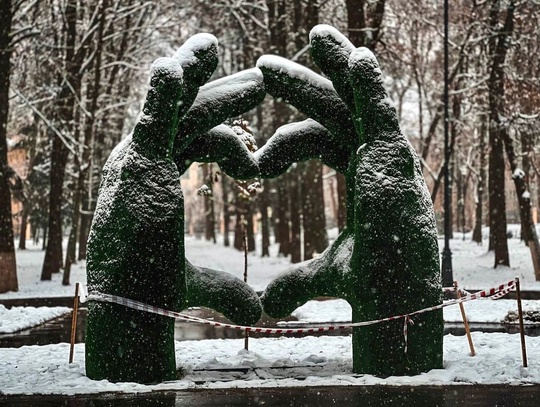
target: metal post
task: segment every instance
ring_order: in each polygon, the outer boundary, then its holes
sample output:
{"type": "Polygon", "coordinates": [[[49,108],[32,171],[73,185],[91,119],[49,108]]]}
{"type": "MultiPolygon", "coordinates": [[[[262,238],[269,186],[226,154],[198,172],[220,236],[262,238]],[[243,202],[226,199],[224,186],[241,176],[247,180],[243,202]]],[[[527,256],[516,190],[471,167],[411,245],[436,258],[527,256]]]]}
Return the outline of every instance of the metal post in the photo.
{"type": "Polygon", "coordinates": [[[448,107],[449,101],[449,97],[448,50],[448,0],[444,0],[444,5],[444,161],[444,234],[445,240],[442,255],[442,282],[444,287],[449,287],[453,285],[452,256],[449,243],[451,230],[450,205],[451,195],[450,197],[449,172],[450,151],[449,140],[449,111],[448,107]]]}

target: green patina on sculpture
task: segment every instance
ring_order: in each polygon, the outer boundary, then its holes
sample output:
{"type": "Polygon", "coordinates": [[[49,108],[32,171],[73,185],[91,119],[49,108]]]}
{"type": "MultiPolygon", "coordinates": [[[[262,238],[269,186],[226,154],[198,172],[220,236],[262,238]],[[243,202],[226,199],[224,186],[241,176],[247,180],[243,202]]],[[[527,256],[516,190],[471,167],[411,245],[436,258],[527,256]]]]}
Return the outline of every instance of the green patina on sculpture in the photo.
{"type": "MultiPolygon", "coordinates": [[[[321,295],[345,298],[352,306],[354,323],[396,315],[439,304],[442,300],[437,241],[432,204],[414,151],[399,129],[395,110],[389,105],[377,61],[368,49],[355,49],[345,37],[331,26],[316,26],[310,34],[312,57],[330,81],[299,65],[275,56],[261,57],[257,67],[204,85],[217,66],[217,40],[206,33],[192,37],[172,58],[160,59],[154,64],[150,88],[140,121],[132,134],[113,151],[103,171],[103,178],[89,241],[87,268],[89,291],[118,295],[167,309],[181,310],[189,306],[208,306],[222,312],[236,323],[252,324],[261,316],[261,302],[250,287],[226,273],[196,267],[185,260],[183,234],[183,201],[179,178],[192,162],[217,162],[223,171],[236,178],[276,177],[297,161],[318,158],[347,177],[347,225],[334,244],[319,257],[286,273],[270,283],[262,298],[265,311],[272,316],[283,317],[308,300],[321,295]],[[281,127],[253,157],[238,136],[221,122],[249,110],[262,101],[265,91],[294,105],[311,119],[281,127]]],[[[107,303],[89,303],[86,344],[86,371],[89,378],[147,383],[173,379],[176,372],[173,333],[173,320],[107,303]]],[[[442,366],[442,311],[415,316],[415,327],[409,330],[408,353],[404,353],[403,320],[353,329],[353,371],[381,375],[414,374],[442,366]]]]}
{"type": "MultiPolygon", "coordinates": [[[[262,56],[257,65],[262,70],[267,91],[275,97],[283,99],[311,118],[303,122],[284,126],[256,153],[262,177],[276,177],[296,161],[316,158],[345,175],[347,183],[347,226],[335,242],[320,257],[287,272],[270,283],[262,297],[264,311],[275,317],[283,317],[308,300],[321,295],[343,298],[351,304],[353,322],[373,320],[414,311],[442,303],[442,295],[436,229],[432,205],[416,154],[400,130],[395,109],[390,106],[383,86],[381,71],[373,54],[365,48],[356,49],[342,34],[332,27],[321,25],[311,30],[310,39],[313,59],[330,81],[299,65],[275,56],[262,56]]],[[[366,373],[385,376],[415,374],[442,367],[443,343],[443,327],[442,310],[416,316],[408,336],[408,352],[404,353],[403,319],[353,329],[353,369],[355,373],[366,373]]]]}
{"type": "MultiPolygon", "coordinates": [[[[130,137],[126,138],[111,154],[104,168],[99,197],[88,245],[87,277],[89,291],[118,295],[170,310],[182,310],[190,306],[209,306],[221,312],[237,323],[253,325],[261,316],[261,303],[255,292],[240,280],[226,273],[194,266],[185,259],[183,198],[180,186],[180,176],[193,161],[216,162],[233,177],[244,179],[256,176],[258,172],[257,164],[247,148],[231,129],[220,124],[229,117],[239,115],[260,103],[265,94],[260,70],[253,69],[204,85],[217,66],[217,40],[209,34],[199,34],[187,41],[172,58],[159,58],[153,65],[149,91],[143,110],[143,114],[130,137]]],[[[174,319],[125,308],[120,305],[97,302],[89,302],[86,335],[86,373],[89,378],[147,383],[175,379],[174,319]]]]}

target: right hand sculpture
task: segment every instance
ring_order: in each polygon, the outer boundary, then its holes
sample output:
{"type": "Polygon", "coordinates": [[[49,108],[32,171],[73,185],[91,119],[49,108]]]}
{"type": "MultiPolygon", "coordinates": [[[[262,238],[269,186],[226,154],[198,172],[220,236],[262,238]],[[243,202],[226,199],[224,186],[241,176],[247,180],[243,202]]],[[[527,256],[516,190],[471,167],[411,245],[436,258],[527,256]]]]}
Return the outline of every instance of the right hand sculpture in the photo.
{"type": "MultiPolygon", "coordinates": [[[[345,175],[347,186],[347,226],[334,243],[319,257],[290,270],[271,282],[262,297],[264,311],[274,317],[284,317],[308,300],[318,296],[342,297],[351,305],[353,322],[373,320],[409,312],[440,304],[442,296],[436,228],[432,204],[415,151],[400,131],[395,109],[391,105],[383,85],[381,70],[374,55],[366,48],[356,48],[333,27],[318,25],[310,33],[312,57],[329,80],[302,66],[276,56],[262,56],[256,65],[263,71],[266,92],[289,103],[311,118],[302,122],[281,126],[266,144],[255,153],[262,177],[276,177],[295,162],[315,158],[345,175]]],[[[353,369],[355,373],[366,373],[386,376],[393,375],[415,374],[442,366],[443,319],[441,310],[416,316],[414,327],[409,329],[407,354],[404,352],[403,319],[395,321],[353,329],[353,369]]]]}

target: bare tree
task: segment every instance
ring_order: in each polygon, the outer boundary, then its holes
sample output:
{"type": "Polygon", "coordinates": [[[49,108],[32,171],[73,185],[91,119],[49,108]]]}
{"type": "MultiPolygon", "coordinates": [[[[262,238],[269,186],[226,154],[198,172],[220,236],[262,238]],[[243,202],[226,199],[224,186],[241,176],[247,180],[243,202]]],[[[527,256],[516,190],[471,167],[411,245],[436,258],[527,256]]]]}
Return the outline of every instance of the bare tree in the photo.
{"type": "Polygon", "coordinates": [[[0,5],[0,293],[8,291],[18,291],[18,286],[15,251],[14,247],[10,189],[9,180],[10,171],[7,160],[7,133],[10,83],[12,42],[12,22],[15,6],[20,3],[9,0],[3,0],[0,5]]]}
{"type": "Polygon", "coordinates": [[[503,120],[504,104],[504,64],[510,44],[509,39],[512,33],[513,27],[514,1],[510,1],[506,11],[503,27],[499,27],[500,5],[497,1],[492,3],[489,12],[489,29],[494,35],[489,39],[490,67],[488,86],[489,125],[489,144],[490,148],[489,161],[489,202],[490,224],[490,243],[489,248],[495,252],[494,267],[501,265],[510,266],[507,238],[506,202],[505,195],[505,177],[504,142],[508,135],[507,123],[503,120]]]}
{"type": "MultiPolygon", "coordinates": [[[[69,0],[62,11],[65,17],[61,33],[61,41],[55,45],[64,53],[61,57],[63,68],[58,74],[58,84],[60,91],[57,96],[58,102],[58,108],[55,113],[55,122],[61,124],[74,122],[74,109],[76,101],[79,96],[81,80],[81,67],[85,52],[81,47],[77,53],[77,40],[78,2],[74,0],[69,0]]],[[[71,133],[74,129],[68,130],[67,127],[62,135],[53,135],[51,158],[48,235],[47,247],[41,275],[41,280],[50,280],[53,273],[59,272],[62,265],[62,214],[61,214],[64,177],[70,146],[67,141],[68,137],[74,138],[71,133]]]]}

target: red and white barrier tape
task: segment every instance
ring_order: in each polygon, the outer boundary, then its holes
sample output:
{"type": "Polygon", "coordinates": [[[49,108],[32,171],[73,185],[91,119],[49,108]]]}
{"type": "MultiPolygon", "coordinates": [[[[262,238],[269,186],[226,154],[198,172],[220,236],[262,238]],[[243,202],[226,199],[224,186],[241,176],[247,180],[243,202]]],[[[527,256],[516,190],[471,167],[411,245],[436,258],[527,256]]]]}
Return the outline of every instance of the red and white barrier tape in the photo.
{"type": "Polygon", "coordinates": [[[156,314],[177,319],[220,327],[258,333],[275,334],[315,333],[346,329],[346,328],[366,326],[389,321],[397,320],[403,318],[404,322],[403,330],[405,341],[405,352],[407,352],[407,335],[408,333],[407,324],[414,324],[411,316],[420,314],[457,304],[483,298],[499,298],[503,296],[514,289],[517,281],[513,280],[509,282],[490,289],[467,295],[457,299],[451,300],[435,306],[429,307],[406,314],[388,317],[382,319],[345,324],[341,325],[307,328],[279,329],[281,328],[264,328],[222,323],[192,316],[178,312],[163,309],[158,307],[145,304],[137,301],[114,295],[99,293],[98,292],[87,295],[85,286],[81,284],[81,302],[93,301],[113,303],[137,310],[156,314]]]}

